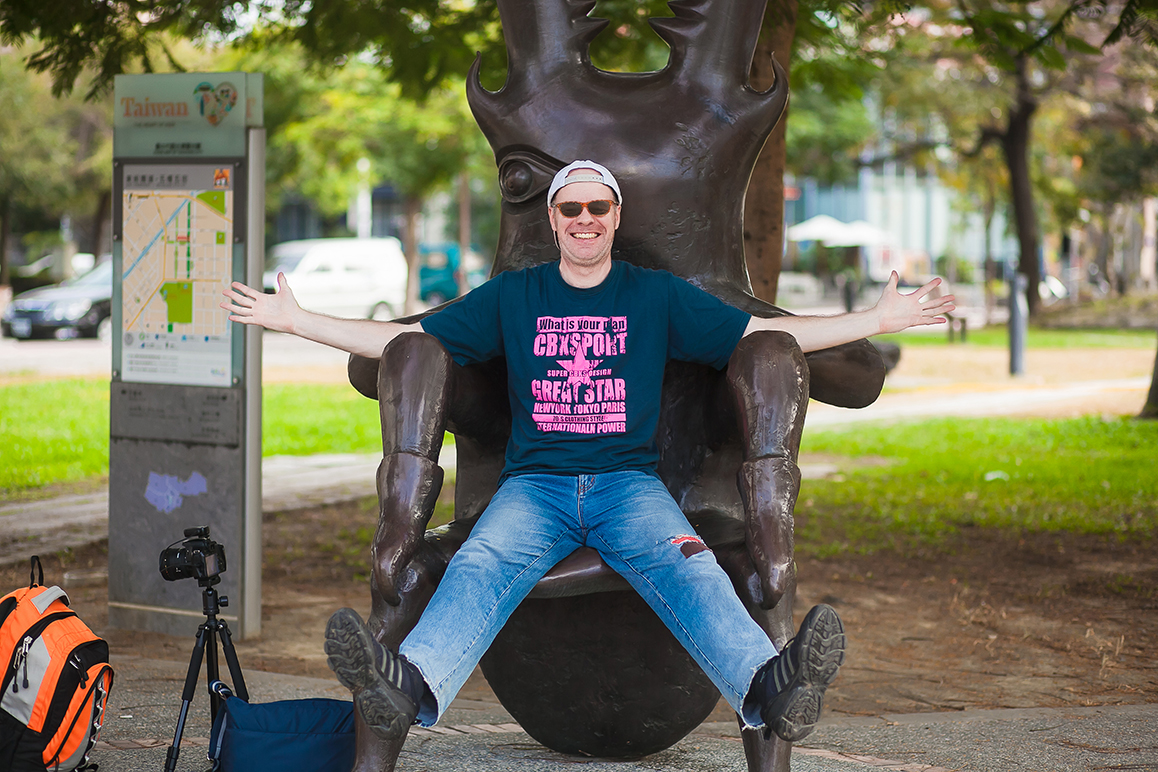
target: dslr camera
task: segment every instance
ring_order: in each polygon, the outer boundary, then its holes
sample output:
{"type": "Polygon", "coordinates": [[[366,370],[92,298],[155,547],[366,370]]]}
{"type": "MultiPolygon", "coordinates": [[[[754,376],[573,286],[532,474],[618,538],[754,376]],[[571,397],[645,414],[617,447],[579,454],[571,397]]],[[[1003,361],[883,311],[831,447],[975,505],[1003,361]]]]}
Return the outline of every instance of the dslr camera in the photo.
{"type": "Polygon", "coordinates": [[[226,570],[226,559],[223,545],[209,538],[209,526],[184,529],[185,538],[168,546],[159,555],[159,570],[164,580],[171,581],[193,577],[201,582],[213,579],[226,570]]]}

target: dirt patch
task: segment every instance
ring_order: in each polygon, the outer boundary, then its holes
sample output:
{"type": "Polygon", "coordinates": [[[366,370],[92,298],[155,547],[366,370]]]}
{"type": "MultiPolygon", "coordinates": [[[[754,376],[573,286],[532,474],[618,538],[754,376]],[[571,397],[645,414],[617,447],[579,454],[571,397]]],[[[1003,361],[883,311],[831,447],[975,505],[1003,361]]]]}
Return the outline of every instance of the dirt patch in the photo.
{"type": "Polygon", "coordinates": [[[829,703],[831,710],[852,715],[938,710],[1116,704],[1151,701],[1158,685],[1158,671],[1151,654],[1158,638],[1158,561],[1151,543],[1127,543],[1096,537],[1038,534],[1018,538],[969,528],[946,552],[915,559],[886,555],[802,562],[799,609],[820,601],[832,603],[841,613],[850,632],[850,657],[829,703]]]}
{"type": "MultiPolygon", "coordinates": [[[[945,552],[908,558],[892,554],[801,561],[796,620],[815,602],[834,604],[846,622],[850,640],[849,661],[830,693],[828,708],[836,714],[869,715],[983,708],[1116,704],[1152,701],[1158,692],[1158,668],[1151,654],[1158,646],[1158,558],[1154,544],[1065,535],[1029,535],[1019,538],[974,529],[965,531],[945,552]]],[[[263,631],[261,639],[236,643],[244,668],[329,678],[322,651],[324,624],[334,609],[349,605],[365,615],[369,609],[367,542],[377,509],[372,500],[267,516],[264,526],[263,631]]],[[[101,584],[69,587],[76,608],[111,644],[115,653],[188,662],[193,636],[177,637],[107,629],[107,587],[101,584]]],[[[46,559],[46,577],[51,583],[107,567],[105,548],[95,546],[46,559]]],[[[0,571],[2,586],[11,589],[27,581],[27,568],[11,566],[0,571]]],[[[474,677],[463,696],[486,699],[486,683],[474,677]]],[[[732,720],[722,702],[715,720],[732,720]]]]}

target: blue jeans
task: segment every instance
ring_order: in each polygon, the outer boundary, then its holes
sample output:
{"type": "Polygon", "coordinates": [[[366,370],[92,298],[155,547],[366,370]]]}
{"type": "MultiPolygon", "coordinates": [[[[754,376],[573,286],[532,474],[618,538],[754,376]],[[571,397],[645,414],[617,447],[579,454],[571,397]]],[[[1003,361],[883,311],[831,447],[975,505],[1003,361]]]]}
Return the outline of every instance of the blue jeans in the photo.
{"type": "Polygon", "coordinates": [[[777,653],[769,638],[748,614],[711,551],[705,550],[662,482],[644,472],[628,471],[576,477],[536,474],[513,477],[504,482],[449,565],[422,618],[400,646],[400,653],[419,668],[435,700],[421,704],[418,719],[423,726],[432,726],[449,705],[512,612],[548,570],[579,547],[590,546],[643,597],[749,726],[763,725],[756,710],[743,710],[744,698],[757,671],[777,653]]]}

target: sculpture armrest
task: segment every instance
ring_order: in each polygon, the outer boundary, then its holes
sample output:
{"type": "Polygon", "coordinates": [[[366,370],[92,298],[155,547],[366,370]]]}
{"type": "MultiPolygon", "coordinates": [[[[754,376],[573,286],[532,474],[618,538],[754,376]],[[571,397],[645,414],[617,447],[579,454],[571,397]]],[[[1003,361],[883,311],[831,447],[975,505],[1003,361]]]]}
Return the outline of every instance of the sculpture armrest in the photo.
{"type": "Polygon", "coordinates": [[[347,367],[348,378],[352,386],[361,394],[369,399],[378,400],[378,385],[379,359],[373,359],[355,354],[351,354],[348,360],[347,367]]]}

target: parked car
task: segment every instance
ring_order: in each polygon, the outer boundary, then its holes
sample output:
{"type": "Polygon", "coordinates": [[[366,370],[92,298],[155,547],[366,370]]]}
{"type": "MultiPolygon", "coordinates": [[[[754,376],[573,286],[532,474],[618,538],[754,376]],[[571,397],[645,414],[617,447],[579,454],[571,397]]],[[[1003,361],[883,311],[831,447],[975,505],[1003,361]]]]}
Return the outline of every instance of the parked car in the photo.
{"type": "Polygon", "coordinates": [[[460,249],[458,243],[443,243],[441,244],[426,244],[419,247],[421,264],[420,269],[420,298],[433,307],[459,296],[457,273],[465,270],[468,289],[473,289],[487,280],[488,267],[483,259],[473,251],[468,252],[465,264],[460,258],[460,249]]]}
{"type": "Polygon", "coordinates": [[[277,287],[276,277],[278,272],[284,273],[299,304],[308,310],[340,317],[392,319],[402,314],[406,296],[407,266],[400,242],[394,238],[333,238],[290,241],[275,245],[268,253],[263,281],[266,292],[275,292],[277,287]]]}
{"type": "Polygon", "coordinates": [[[6,308],[0,321],[0,331],[6,336],[20,339],[47,338],[67,339],[82,336],[109,339],[112,331],[111,308],[113,268],[111,259],[106,259],[84,274],[56,285],[34,289],[17,295],[6,308]]]}

